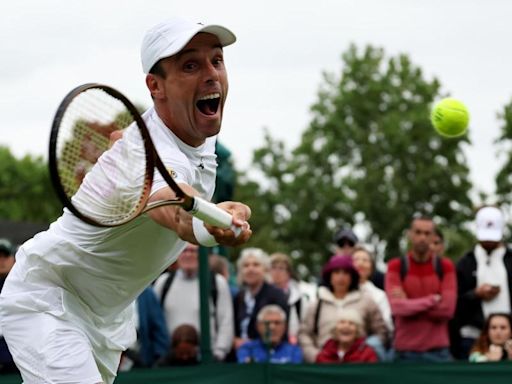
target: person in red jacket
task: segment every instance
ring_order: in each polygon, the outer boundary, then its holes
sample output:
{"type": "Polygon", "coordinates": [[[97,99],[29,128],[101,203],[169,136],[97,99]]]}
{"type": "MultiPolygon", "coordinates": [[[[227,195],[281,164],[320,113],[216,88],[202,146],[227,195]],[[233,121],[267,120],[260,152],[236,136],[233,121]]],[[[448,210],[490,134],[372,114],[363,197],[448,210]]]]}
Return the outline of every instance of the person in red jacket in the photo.
{"type": "Polygon", "coordinates": [[[364,334],[363,329],[363,320],[360,314],[356,311],[352,309],[345,309],[340,314],[333,332],[333,337],[326,342],[316,359],[316,363],[346,363],[369,362],[378,362],[378,357],[374,350],[366,344],[364,337],[360,336],[364,334]]]}
{"type": "Polygon", "coordinates": [[[394,258],[388,262],[388,268],[386,273],[385,290],[388,297],[395,323],[395,329],[394,348],[396,352],[396,359],[400,361],[444,362],[452,360],[449,350],[448,322],[454,315],[457,293],[457,286],[455,268],[452,262],[447,258],[434,254],[430,248],[435,228],[435,224],[430,217],[414,217],[408,232],[408,237],[411,247],[408,253],[403,257],[394,258]]]}

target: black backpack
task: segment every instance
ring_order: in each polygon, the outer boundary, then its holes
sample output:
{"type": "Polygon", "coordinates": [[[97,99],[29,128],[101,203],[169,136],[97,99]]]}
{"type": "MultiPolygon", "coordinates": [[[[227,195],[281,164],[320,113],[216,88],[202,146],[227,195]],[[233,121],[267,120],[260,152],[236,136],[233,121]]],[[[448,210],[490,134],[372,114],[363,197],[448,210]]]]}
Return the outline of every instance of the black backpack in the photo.
{"type": "MultiPolygon", "coordinates": [[[[432,259],[433,268],[437,275],[440,281],[442,281],[444,276],[444,272],[442,266],[442,262],[440,257],[435,255],[432,259]]],[[[403,282],[406,276],[409,269],[409,260],[407,256],[401,256],[400,259],[400,277],[402,282],[403,282]]]]}

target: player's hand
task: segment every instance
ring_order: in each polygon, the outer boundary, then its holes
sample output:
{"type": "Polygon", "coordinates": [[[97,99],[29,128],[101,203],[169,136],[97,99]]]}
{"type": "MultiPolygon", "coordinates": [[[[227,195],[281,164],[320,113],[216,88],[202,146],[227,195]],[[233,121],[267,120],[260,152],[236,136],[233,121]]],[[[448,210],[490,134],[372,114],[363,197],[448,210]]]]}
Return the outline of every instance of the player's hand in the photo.
{"type": "Polygon", "coordinates": [[[237,246],[246,243],[250,238],[252,234],[248,221],[251,216],[251,210],[247,205],[238,202],[226,201],[216,205],[229,212],[233,217],[233,226],[241,229],[241,232],[237,235],[231,228],[225,229],[204,224],[205,225],[210,234],[215,237],[216,240],[219,244],[227,246],[237,246]]]}

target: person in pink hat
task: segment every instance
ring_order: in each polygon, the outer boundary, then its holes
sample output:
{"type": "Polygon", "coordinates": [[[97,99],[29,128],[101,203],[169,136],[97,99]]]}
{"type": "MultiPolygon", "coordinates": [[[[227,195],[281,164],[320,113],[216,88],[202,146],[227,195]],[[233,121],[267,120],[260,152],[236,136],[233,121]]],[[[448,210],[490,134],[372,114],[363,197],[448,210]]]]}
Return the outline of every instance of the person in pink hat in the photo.
{"type": "Polygon", "coordinates": [[[318,290],[318,298],[309,305],[299,331],[299,341],[304,353],[305,362],[315,362],[322,347],[332,337],[332,331],[340,314],[347,309],[352,309],[358,312],[363,320],[363,328],[362,337],[375,336],[374,340],[382,347],[387,342],[388,336],[387,328],[377,305],[367,293],[359,289],[359,275],[354,266],[350,255],[333,255],[325,265],[322,272],[322,284],[318,290]]]}

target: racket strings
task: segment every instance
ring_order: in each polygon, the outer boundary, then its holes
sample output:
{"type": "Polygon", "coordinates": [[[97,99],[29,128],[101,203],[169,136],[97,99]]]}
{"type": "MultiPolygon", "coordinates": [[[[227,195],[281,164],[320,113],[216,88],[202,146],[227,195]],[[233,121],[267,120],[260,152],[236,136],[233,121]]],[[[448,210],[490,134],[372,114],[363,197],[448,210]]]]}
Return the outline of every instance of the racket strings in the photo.
{"type": "Polygon", "coordinates": [[[80,212],[103,225],[115,225],[129,220],[141,211],[150,187],[150,182],[146,176],[147,163],[143,141],[138,127],[134,124],[123,132],[122,143],[111,146],[110,137],[113,132],[125,129],[134,121],[133,116],[123,102],[98,88],[91,88],[77,95],[67,107],[61,122],[57,143],[58,171],[62,186],[66,194],[80,212]]]}

